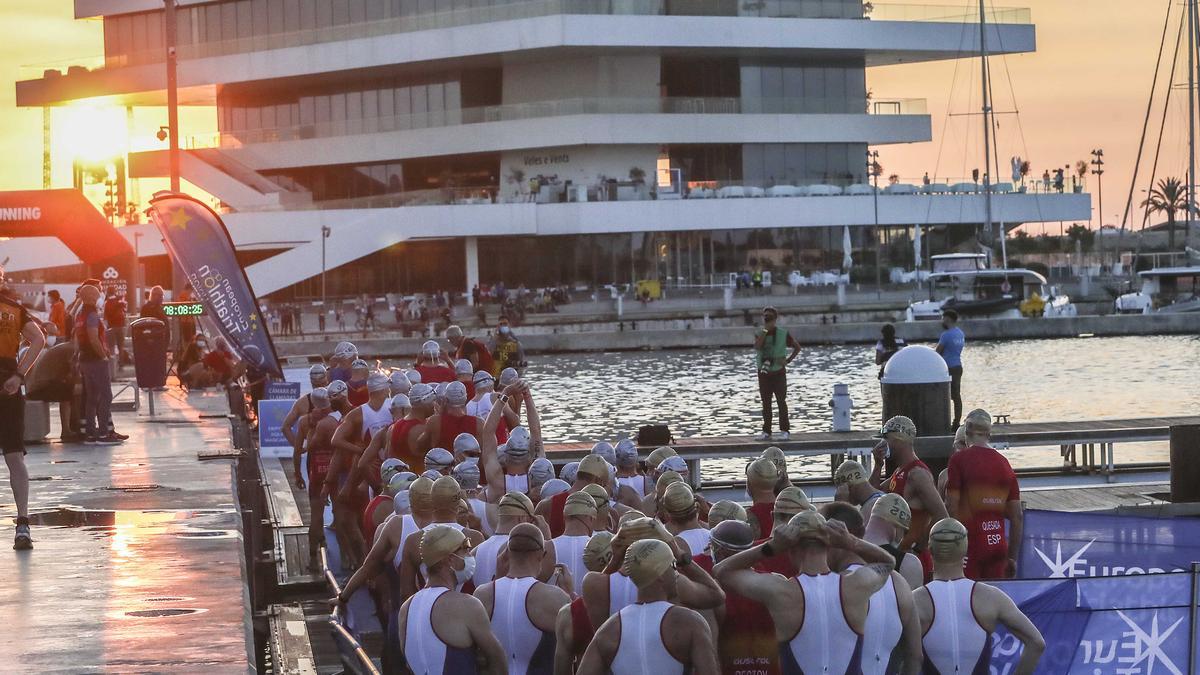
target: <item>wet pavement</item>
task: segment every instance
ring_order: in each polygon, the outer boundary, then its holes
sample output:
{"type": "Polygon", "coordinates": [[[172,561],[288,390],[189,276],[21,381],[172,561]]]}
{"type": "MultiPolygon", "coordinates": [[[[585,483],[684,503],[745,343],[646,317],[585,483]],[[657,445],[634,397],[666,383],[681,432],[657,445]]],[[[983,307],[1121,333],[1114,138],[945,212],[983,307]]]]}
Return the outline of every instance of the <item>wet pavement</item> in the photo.
{"type": "Polygon", "coordinates": [[[197,460],[199,451],[229,447],[229,423],[225,418],[200,419],[200,415],[228,412],[225,394],[183,393],[175,390],[156,394],[157,420],[151,421],[144,404],[140,412],[114,413],[116,429],[132,437],[119,447],[59,444],[57,423],[52,430],[51,443],[29,446],[34,550],[18,552],[9,549],[15,511],[5,472],[0,468],[0,623],[5,628],[0,644],[3,672],[248,672],[253,664],[252,637],[230,460],[197,460]]]}

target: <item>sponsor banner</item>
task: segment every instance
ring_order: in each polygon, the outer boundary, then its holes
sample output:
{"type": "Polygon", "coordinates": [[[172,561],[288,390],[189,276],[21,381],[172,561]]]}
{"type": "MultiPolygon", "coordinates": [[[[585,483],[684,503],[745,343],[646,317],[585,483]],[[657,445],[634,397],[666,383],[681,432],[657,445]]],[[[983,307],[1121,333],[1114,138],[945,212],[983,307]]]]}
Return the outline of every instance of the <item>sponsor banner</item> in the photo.
{"type": "MultiPolygon", "coordinates": [[[[1012,598],[1040,631],[1046,643],[1046,649],[1037,667],[1036,673],[1078,675],[1117,675],[1158,673],[1180,675],[1193,671],[1189,640],[1193,627],[1189,602],[1193,581],[1191,573],[1166,574],[1046,580],[1020,580],[996,582],[997,586],[1012,598]]],[[[1021,656],[1020,641],[1001,627],[993,635],[989,673],[1001,674],[1014,673],[1021,656]]]]}
{"type": "Polygon", "coordinates": [[[248,280],[235,255],[234,248],[224,224],[217,215],[203,203],[181,194],[161,193],[151,200],[151,219],[160,231],[171,257],[187,278],[198,300],[205,305],[205,316],[212,318],[220,333],[241,356],[269,374],[283,377],[276,353],[248,280]]]}
{"type": "Polygon", "coordinates": [[[283,433],[283,422],[295,400],[269,400],[265,399],[258,402],[258,426],[260,455],[264,457],[292,457],[293,449],[283,433]]]}
{"type": "Polygon", "coordinates": [[[301,393],[301,384],[298,382],[274,382],[266,382],[264,393],[264,398],[274,400],[283,400],[294,401],[300,397],[301,393]]]}
{"type": "Polygon", "coordinates": [[[1132,575],[1189,570],[1191,561],[1200,561],[1200,518],[1156,518],[1096,513],[1076,513],[1030,510],[1025,513],[1024,537],[1021,549],[1019,576],[1024,579],[1051,578],[1071,578],[1132,575]]]}

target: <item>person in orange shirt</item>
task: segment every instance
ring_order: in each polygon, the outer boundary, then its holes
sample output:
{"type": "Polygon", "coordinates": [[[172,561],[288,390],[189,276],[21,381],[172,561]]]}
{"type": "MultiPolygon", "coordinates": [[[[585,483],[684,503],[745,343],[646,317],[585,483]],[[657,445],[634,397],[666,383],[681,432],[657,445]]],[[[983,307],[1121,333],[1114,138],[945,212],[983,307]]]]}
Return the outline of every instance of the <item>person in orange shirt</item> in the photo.
{"type": "Polygon", "coordinates": [[[68,332],[66,306],[59,291],[53,289],[48,292],[48,297],[50,301],[49,316],[49,321],[55,325],[57,329],[57,336],[60,342],[68,339],[68,332]]]}

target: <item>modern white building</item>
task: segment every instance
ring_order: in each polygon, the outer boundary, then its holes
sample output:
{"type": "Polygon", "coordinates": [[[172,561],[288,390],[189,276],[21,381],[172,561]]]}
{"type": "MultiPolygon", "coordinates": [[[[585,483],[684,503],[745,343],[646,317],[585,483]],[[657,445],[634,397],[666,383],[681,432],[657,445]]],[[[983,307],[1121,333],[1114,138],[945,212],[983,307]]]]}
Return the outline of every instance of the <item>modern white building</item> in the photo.
{"type": "MultiPolygon", "coordinates": [[[[819,0],[177,0],[180,102],[218,108],[219,135],[184,139],[183,177],[221,200],[236,245],[254,252],[248,274],[259,293],[305,298],[319,294],[323,227],[330,295],[471,288],[477,283],[599,285],[651,278],[700,284],[753,265],[799,268],[836,267],[841,259],[841,226],[850,225],[872,265],[877,244],[914,226],[975,226],[985,220],[984,199],[973,179],[904,180],[873,195],[866,176],[868,147],[931,141],[931,122],[921,99],[873,100],[866,87],[866,68],[979,56],[978,16],[962,8],[819,0]]],[[[102,95],[129,107],[166,104],[163,0],[75,0],[76,17],[104,19],[104,67],[55,70],[17,85],[17,105],[43,107],[102,95]]],[[[1002,181],[992,200],[992,220],[1009,226],[1036,221],[1086,220],[1091,208],[1088,194],[1025,193],[1002,181]]],[[[1033,52],[1036,34],[1027,9],[995,9],[986,16],[991,53],[1033,52]]],[[[166,175],[166,150],[132,154],[127,163],[134,178],[166,175]]],[[[142,255],[160,254],[155,237],[144,237],[142,255]]]]}

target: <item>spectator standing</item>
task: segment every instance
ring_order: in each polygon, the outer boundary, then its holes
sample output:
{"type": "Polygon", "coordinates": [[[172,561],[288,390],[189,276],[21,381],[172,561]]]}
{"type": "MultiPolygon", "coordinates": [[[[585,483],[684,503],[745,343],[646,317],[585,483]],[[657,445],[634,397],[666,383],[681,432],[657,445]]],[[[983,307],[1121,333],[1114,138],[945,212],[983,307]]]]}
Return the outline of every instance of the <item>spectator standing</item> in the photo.
{"type": "Polygon", "coordinates": [[[506,316],[501,315],[498,321],[496,333],[494,337],[491,352],[493,363],[492,374],[498,378],[502,370],[512,367],[519,372],[523,370],[527,364],[523,349],[517,337],[513,334],[509,320],[506,316]]]}
{"type": "Polygon", "coordinates": [[[125,349],[125,331],[127,320],[127,302],[119,296],[115,288],[110,288],[104,306],[104,320],[108,328],[107,343],[110,349],[115,346],[119,364],[125,364],[130,362],[129,356],[125,349]]]}
{"type": "Polygon", "coordinates": [[[886,364],[894,354],[907,345],[903,339],[896,336],[895,326],[889,323],[884,325],[881,329],[881,339],[876,343],[875,350],[875,362],[879,367],[878,378],[882,378],[883,371],[886,364]]]}
{"type": "Polygon", "coordinates": [[[166,315],[163,309],[164,291],[161,286],[156,285],[152,287],[149,294],[149,298],[143,305],[140,311],[140,318],[154,318],[163,322],[166,334],[166,343],[171,346],[171,324],[166,315]]]}
{"type": "Polygon", "coordinates": [[[112,427],[111,406],[112,396],[109,365],[109,351],[105,339],[105,332],[99,305],[101,294],[98,286],[86,284],[80,289],[82,306],[76,318],[75,337],[80,372],[84,385],[84,414],[86,438],[84,442],[89,445],[113,445],[124,440],[115,434],[112,427]]]}
{"type": "MultiPolygon", "coordinates": [[[[191,341],[197,332],[196,327],[196,317],[188,315],[179,318],[178,320],[180,335],[180,344],[185,345],[191,341]]],[[[195,302],[195,295],[191,288],[184,288],[180,293],[178,299],[181,302],[195,302]]]]}
{"type": "Polygon", "coordinates": [[[49,321],[54,324],[57,329],[58,341],[64,341],[69,339],[70,335],[65,303],[58,291],[53,289],[48,292],[48,297],[50,301],[49,314],[49,321]]]}
{"type": "Polygon", "coordinates": [[[951,308],[943,312],[942,322],[943,330],[937,343],[936,350],[943,358],[951,375],[951,398],[953,403],[954,413],[952,428],[956,430],[959,426],[962,414],[961,382],[963,373],[963,369],[961,357],[965,342],[965,334],[957,325],[959,318],[958,313],[951,308]]]}
{"type": "Polygon", "coordinates": [[[766,307],[763,311],[764,327],[758,330],[754,342],[763,420],[762,431],[756,438],[760,441],[790,439],[790,425],[786,397],[786,366],[799,354],[799,344],[784,327],[778,326],[778,311],[773,307],[766,307]],[[772,416],[772,397],[779,408],[779,434],[771,436],[772,416]]]}

